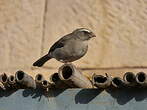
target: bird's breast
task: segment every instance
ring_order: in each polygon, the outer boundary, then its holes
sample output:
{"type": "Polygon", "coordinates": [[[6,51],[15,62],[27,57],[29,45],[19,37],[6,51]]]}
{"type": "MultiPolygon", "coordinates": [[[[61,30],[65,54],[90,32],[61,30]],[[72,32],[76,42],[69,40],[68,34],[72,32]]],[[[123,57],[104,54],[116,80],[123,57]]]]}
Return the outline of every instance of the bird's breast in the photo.
{"type": "Polygon", "coordinates": [[[74,60],[76,60],[80,58],[85,55],[88,49],[88,47],[87,42],[76,42],[75,44],[70,47],[70,52],[68,53],[70,57],[71,56],[74,60]]]}
{"type": "Polygon", "coordinates": [[[64,48],[58,49],[59,50],[54,53],[54,55],[56,57],[53,57],[60,61],[65,62],[71,62],[79,59],[85,55],[88,49],[88,47],[87,42],[81,42],[75,41],[77,42],[70,42],[63,47],[64,48]]]}

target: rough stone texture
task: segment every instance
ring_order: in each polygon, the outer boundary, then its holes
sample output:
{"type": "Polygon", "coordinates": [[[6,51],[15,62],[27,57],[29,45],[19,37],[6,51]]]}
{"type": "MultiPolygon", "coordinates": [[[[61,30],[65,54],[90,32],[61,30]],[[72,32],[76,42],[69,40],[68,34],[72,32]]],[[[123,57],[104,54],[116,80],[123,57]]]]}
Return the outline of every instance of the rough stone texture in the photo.
{"type": "MultiPolygon", "coordinates": [[[[96,33],[97,37],[89,42],[89,50],[86,56],[81,59],[75,63],[79,66],[88,68],[95,67],[95,68],[100,67],[112,67],[135,66],[147,66],[146,59],[147,51],[143,51],[147,48],[146,42],[147,44],[147,33],[146,35],[147,29],[147,0],[128,0],[130,1],[124,0],[84,0],[84,2],[77,0],[67,0],[61,1],[53,0],[49,0],[47,4],[47,8],[45,22],[45,30],[44,39],[43,54],[47,53],[49,47],[58,39],[78,27],[86,27],[92,29],[96,33]]],[[[52,60],[45,65],[48,66],[56,67],[59,63],[54,60],[52,60]]]]}
{"type": "Polygon", "coordinates": [[[0,39],[1,37],[0,44],[0,69],[3,70],[14,68],[14,69],[18,69],[21,67],[26,68],[30,67],[35,59],[34,57],[39,56],[40,54],[41,49],[42,27],[44,8],[44,0],[32,0],[34,1],[26,0],[0,0],[0,39]]]}
{"type": "MultiPolygon", "coordinates": [[[[84,0],[84,2],[77,0],[71,1],[73,0],[64,0],[64,2],[62,1],[53,0],[49,0],[47,3],[46,15],[45,19],[44,42],[43,50],[43,54],[47,53],[50,46],[61,37],[69,33],[75,29],[79,27],[86,27],[91,29],[98,35],[101,29],[99,28],[103,23],[103,19],[101,19],[103,15],[102,10],[102,5],[99,5],[102,3],[98,0],[84,0]]],[[[98,66],[95,64],[99,63],[98,58],[98,56],[102,56],[100,51],[102,47],[103,43],[102,44],[103,40],[104,39],[100,38],[102,42],[98,43],[100,41],[92,39],[89,50],[86,56],[85,56],[76,63],[77,64],[80,66],[85,67],[93,67],[98,66]],[[94,60],[90,61],[92,57],[92,59],[94,60]]],[[[52,60],[45,65],[46,66],[56,67],[61,64],[55,60],[52,60]]]]}
{"type": "Polygon", "coordinates": [[[89,49],[87,54],[83,58],[73,63],[79,67],[84,68],[84,74],[96,72],[101,73],[109,72],[115,75],[120,75],[129,68],[139,67],[141,68],[136,71],[144,69],[141,67],[147,67],[147,51],[145,51],[147,48],[147,6],[147,0],[63,0],[14,0],[1,0],[0,3],[0,45],[0,71],[2,72],[6,71],[7,72],[14,73],[19,69],[25,70],[34,76],[36,74],[40,72],[47,76],[51,73],[56,72],[61,63],[53,59],[46,63],[43,68],[32,68],[31,66],[33,62],[43,55],[47,53],[51,45],[61,37],[79,27],[84,27],[88,28],[92,30],[96,33],[97,37],[93,39],[89,42],[89,49]],[[118,67],[122,67],[122,69],[118,69],[118,67]],[[113,69],[114,66],[117,69],[113,69]],[[117,74],[115,73],[120,72],[117,74]]]}

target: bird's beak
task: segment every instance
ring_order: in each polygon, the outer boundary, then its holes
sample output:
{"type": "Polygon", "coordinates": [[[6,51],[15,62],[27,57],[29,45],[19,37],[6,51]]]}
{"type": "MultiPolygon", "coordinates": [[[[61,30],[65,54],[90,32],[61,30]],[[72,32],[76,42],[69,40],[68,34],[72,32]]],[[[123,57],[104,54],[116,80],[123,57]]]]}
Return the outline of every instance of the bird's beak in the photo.
{"type": "Polygon", "coordinates": [[[95,37],[97,36],[93,33],[91,33],[91,37],[95,37]]]}

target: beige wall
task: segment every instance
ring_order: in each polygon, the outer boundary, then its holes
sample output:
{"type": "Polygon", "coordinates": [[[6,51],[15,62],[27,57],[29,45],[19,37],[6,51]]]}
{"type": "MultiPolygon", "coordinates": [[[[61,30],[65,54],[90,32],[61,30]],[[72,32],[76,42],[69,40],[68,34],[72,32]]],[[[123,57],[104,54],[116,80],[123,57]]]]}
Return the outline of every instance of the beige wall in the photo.
{"type": "MultiPolygon", "coordinates": [[[[120,74],[132,67],[140,66],[147,67],[147,33],[147,0],[0,0],[0,72],[8,72],[9,74],[13,73],[19,69],[21,69],[29,72],[33,75],[40,72],[47,75],[56,71],[61,64],[55,60],[51,60],[42,68],[36,68],[32,67],[32,63],[36,60],[41,56],[47,53],[50,46],[61,37],[79,27],[84,27],[88,28],[92,30],[96,33],[97,37],[89,42],[89,49],[87,54],[83,58],[73,63],[79,67],[86,68],[85,73],[89,73],[98,72],[102,73],[106,71],[113,73],[118,73],[120,74]],[[128,67],[125,69],[116,69],[119,67],[128,67]],[[102,68],[110,68],[109,70],[102,68]]],[[[130,70],[135,71],[141,71],[143,70],[137,69],[130,70]]],[[[147,71],[144,67],[143,71],[147,71]]]]}

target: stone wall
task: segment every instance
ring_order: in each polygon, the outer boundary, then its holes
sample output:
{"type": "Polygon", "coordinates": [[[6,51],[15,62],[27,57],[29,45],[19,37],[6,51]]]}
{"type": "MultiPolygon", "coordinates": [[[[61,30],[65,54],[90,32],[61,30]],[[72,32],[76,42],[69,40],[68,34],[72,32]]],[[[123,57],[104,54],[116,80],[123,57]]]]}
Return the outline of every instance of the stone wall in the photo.
{"type": "Polygon", "coordinates": [[[132,69],[135,71],[142,71],[142,67],[146,72],[147,62],[147,50],[147,33],[147,0],[30,0],[0,0],[0,62],[0,72],[7,72],[10,74],[14,74],[17,70],[21,69],[26,71],[33,75],[40,72],[46,75],[50,73],[56,72],[58,67],[62,64],[53,59],[47,63],[41,68],[36,68],[32,67],[32,63],[40,57],[48,52],[49,47],[62,36],[70,32],[79,27],[85,27],[91,29],[98,36],[89,42],[89,49],[87,54],[83,58],[73,63],[83,69],[85,73],[89,73],[98,72],[102,73],[110,70],[111,73],[115,73],[116,69],[120,74],[125,71],[128,71],[128,69],[132,69]]]}

